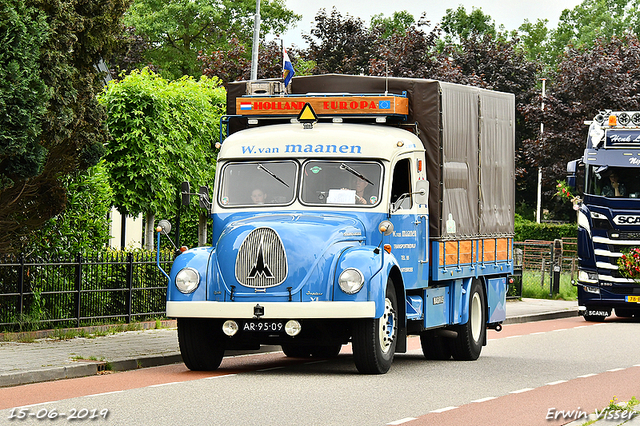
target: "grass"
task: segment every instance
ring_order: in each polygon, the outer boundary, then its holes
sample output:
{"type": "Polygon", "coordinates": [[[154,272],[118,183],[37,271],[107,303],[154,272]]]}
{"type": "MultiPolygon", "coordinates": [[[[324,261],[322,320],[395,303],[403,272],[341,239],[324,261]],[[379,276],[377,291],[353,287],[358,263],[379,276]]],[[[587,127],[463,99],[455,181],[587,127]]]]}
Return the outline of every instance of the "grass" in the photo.
{"type": "Polygon", "coordinates": [[[560,284],[559,293],[552,297],[550,294],[551,278],[549,274],[545,274],[543,282],[542,275],[539,271],[533,271],[525,270],[522,277],[523,281],[522,292],[522,297],[541,299],[550,299],[577,300],[577,288],[571,282],[571,276],[567,273],[562,273],[560,276],[560,284]]]}
{"type": "Polygon", "coordinates": [[[581,426],[589,426],[601,421],[605,421],[613,426],[617,425],[621,425],[628,422],[630,418],[624,419],[617,419],[621,422],[611,422],[611,419],[603,420],[607,412],[613,412],[618,411],[622,412],[625,411],[629,413],[639,413],[635,408],[640,402],[634,395],[628,402],[619,402],[615,395],[610,401],[608,406],[591,415],[592,420],[582,423],[581,426]],[[593,418],[599,415],[601,416],[598,418],[593,418]]]}

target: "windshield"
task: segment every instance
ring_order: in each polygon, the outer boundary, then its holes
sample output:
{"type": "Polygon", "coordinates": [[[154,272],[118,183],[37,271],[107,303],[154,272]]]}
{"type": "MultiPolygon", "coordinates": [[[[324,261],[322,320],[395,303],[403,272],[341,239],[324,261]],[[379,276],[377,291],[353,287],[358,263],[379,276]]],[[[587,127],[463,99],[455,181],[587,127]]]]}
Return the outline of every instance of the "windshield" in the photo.
{"type": "Polygon", "coordinates": [[[380,164],[375,162],[331,161],[309,161],[303,165],[301,192],[301,201],[306,204],[370,206],[378,204],[380,197],[380,184],[382,176],[382,168],[380,164]]]}
{"type": "Polygon", "coordinates": [[[219,193],[219,203],[224,206],[249,206],[272,205],[286,205],[293,201],[296,189],[298,164],[293,161],[272,161],[274,162],[228,163],[222,171],[221,187],[219,193]]]}
{"type": "Polygon", "coordinates": [[[587,169],[586,183],[587,182],[585,193],[593,195],[598,195],[613,198],[640,198],[640,168],[610,167],[606,166],[590,165],[587,169]]]}
{"type": "Polygon", "coordinates": [[[309,205],[335,205],[357,207],[372,207],[379,203],[383,165],[377,162],[347,161],[309,161],[300,166],[296,161],[284,161],[244,162],[240,163],[234,162],[228,163],[222,167],[218,200],[219,204],[224,207],[266,207],[292,204],[297,195],[302,203],[309,205]],[[298,170],[302,167],[301,179],[298,170]]]}

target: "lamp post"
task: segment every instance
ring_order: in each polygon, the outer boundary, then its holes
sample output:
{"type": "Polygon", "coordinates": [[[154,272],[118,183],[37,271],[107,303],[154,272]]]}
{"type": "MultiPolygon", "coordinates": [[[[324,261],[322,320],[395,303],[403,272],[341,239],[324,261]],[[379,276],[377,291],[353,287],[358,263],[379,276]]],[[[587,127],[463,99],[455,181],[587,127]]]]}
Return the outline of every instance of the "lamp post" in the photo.
{"type": "Polygon", "coordinates": [[[258,57],[259,45],[260,19],[260,0],[256,0],[256,11],[254,25],[253,44],[252,51],[251,75],[250,79],[253,81],[257,80],[258,57]]]}
{"type": "MultiPolygon", "coordinates": [[[[540,165],[538,168],[538,174],[537,197],[537,202],[536,219],[537,223],[541,223],[541,198],[542,176],[542,168],[540,165]]],[[[542,95],[541,110],[544,111],[544,107],[545,89],[546,78],[542,78],[542,95]]],[[[544,124],[542,121],[540,124],[540,134],[544,133],[544,124]]]]}

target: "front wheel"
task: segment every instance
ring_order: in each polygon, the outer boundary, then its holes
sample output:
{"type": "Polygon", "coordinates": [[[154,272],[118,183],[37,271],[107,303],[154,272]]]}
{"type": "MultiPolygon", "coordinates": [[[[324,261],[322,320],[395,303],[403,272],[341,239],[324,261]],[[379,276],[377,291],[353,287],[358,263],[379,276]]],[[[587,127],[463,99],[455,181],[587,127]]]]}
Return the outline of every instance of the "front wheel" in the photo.
{"type": "Polygon", "coordinates": [[[469,315],[467,323],[456,327],[458,335],[454,340],[451,348],[452,352],[453,358],[457,360],[476,360],[480,355],[486,336],[486,332],[485,297],[482,285],[479,280],[474,280],[471,285],[469,300],[469,315]]]}
{"type": "Polygon", "coordinates": [[[222,334],[220,321],[205,319],[183,318],[178,318],[177,322],[179,346],[183,360],[188,369],[195,371],[209,371],[216,370],[220,365],[224,355],[225,349],[225,336],[222,334]]]}
{"type": "Polygon", "coordinates": [[[388,279],[386,291],[384,312],[381,318],[359,320],[354,323],[353,334],[353,353],[355,365],[361,374],[384,374],[390,369],[393,359],[397,342],[398,319],[397,300],[393,283],[388,279]]]}

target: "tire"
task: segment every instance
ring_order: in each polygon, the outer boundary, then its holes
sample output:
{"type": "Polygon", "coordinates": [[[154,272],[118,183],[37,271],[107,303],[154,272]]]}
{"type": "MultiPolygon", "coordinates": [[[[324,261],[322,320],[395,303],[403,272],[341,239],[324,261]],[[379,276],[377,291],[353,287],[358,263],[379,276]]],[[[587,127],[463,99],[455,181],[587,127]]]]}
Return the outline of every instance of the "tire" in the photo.
{"type": "Polygon", "coordinates": [[[357,320],[354,324],[352,340],[354,361],[359,372],[363,374],[384,374],[390,369],[393,359],[397,342],[398,318],[397,299],[392,281],[388,280],[385,298],[385,308],[382,318],[357,320]]]}
{"type": "Polygon", "coordinates": [[[428,360],[446,360],[450,359],[452,354],[451,347],[452,340],[448,338],[436,335],[430,331],[425,331],[420,334],[420,340],[424,357],[428,360]]]}
{"type": "Polygon", "coordinates": [[[183,360],[188,369],[195,371],[212,371],[218,368],[224,356],[225,348],[225,337],[221,331],[221,322],[207,319],[178,318],[177,323],[179,345],[183,360]]]}
{"type": "Polygon", "coordinates": [[[486,339],[486,306],[485,297],[482,285],[480,281],[476,279],[471,284],[469,299],[469,318],[466,324],[455,327],[458,335],[452,342],[451,346],[453,358],[457,360],[464,360],[468,361],[475,360],[479,357],[484,343],[486,339]]]}

